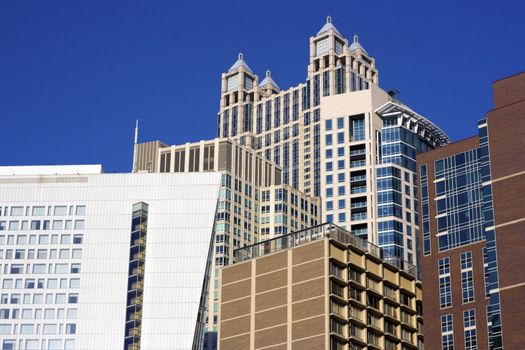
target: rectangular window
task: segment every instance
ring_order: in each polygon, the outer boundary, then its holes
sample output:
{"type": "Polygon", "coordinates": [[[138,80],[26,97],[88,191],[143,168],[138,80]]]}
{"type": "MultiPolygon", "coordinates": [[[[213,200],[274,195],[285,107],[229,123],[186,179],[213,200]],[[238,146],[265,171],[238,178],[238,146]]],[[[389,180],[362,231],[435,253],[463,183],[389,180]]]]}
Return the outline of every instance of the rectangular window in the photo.
{"type": "Polygon", "coordinates": [[[472,256],[472,252],[468,251],[461,254],[460,259],[461,257],[461,263],[462,297],[463,303],[468,303],[474,301],[474,282],[472,256]]]}
{"type": "Polygon", "coordinates": [[[325,38],[325,39],[320,40],[315,43],[316,51],[316,56],[320,56],[325,54],[328,52],[329,38],[325,38]]]}
{"type": "Polygon", "coordinates": [[[477,340],[476,319],[475,309],[470,309],[472,310],[467,310],[463,312],[464,331],[465,345],[466,350],[478,350],[477,344],[477,340]]]}
{"type": "Polygon", "coordinates": [[[442,308],[452,307],[451,287],[450,266],[450,257],[446,257],[438,260],[438,264],[439,278],[439,284],[440,306],[442,308]]]}
{"type": "Polygon", "coordinates": [[[228,78],[227,79],[227,91],[232,91],[237,89],[238,85],[239,75],[237,74],[228,78]]]}
{"type": "Polygon", "coordinates": [[[441,316],[441,350],[454,350],[454,346],[453,325],[453,319],[451,314],[441,316]]]}

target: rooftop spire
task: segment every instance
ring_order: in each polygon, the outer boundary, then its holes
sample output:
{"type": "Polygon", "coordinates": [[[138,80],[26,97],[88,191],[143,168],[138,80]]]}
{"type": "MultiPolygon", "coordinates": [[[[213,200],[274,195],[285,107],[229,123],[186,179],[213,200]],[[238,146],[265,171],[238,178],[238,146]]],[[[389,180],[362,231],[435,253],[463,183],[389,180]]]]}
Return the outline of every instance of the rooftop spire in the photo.
{"type": "Polygon", "coordinates": [[[358,37],[358,35],[354,35],[353,38],[353,43],[350,45],[349,50],[352,51],[361,50],[364,54],[368,55],[367,51],[364,48],[359,42],[358,37]]]}
{"type": "Polygon", "coordinates": [[[316,34],[319,35],[329,30],[332,29],[338,34],[341,35],[341,34],[335,27],[332,23],[332,18],[331,16],[327,16],[326,18],[326,22],[319,32],[316,34]]]}
{"type": "Polygon", "coordinates": [[[244,67],[246,70],[252,74],[253,74],[252,70],[250,68],[246,63],[244,60],[244,56],[243,53],[240,53],[239,52],[237,61],[232,65],[228,71],[228,73],[229,73],[236,70],[236,69],[240,67],[244,67]]]}
{"type": "Polygon", "coordinates": [[[280,90],[280,89],[271,76],[271,72],[272,71],[268,70],[266,71],[266,75],[262,82],[258,85],[262,87],[263,87],[269,84],[278,90],[280,90]]]}

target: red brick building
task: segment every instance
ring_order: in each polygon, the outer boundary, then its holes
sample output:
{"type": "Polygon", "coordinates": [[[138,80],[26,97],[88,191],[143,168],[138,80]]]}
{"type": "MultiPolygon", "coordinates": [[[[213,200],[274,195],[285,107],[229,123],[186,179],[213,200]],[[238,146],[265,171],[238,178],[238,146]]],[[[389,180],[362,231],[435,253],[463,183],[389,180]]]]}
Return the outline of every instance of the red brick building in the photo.
{"type": "Polygon", "coordinates": [[[494,108],[478,125],[479,135],[429,152],[418,155],[420,190],[421,265],[422,269],[425,325],[425,341],[427,349],[525,349],[525,235],[525,72],[497,81],[493,84],[494,108]]]}

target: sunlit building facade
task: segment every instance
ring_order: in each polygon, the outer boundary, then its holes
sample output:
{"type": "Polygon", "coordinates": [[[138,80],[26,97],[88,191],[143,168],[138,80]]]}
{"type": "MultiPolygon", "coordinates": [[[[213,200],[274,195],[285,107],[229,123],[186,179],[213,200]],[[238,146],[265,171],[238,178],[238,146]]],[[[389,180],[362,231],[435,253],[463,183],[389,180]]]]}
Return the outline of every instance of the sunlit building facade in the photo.
{"type": "Polygon", "coordinates": [[[208,303],[209,309],[207,319],[209,332],[207,340],[208,348],[214,348],[218,319],[218,267],[232,263],[234,250],[249,245],[278,236],[319,224],[321,216],[319,199],[308,195],[282,182],[282,169],[274,163],[257,155],[251,147],[244,146],[231,139],[216,139],[181,145],[168,146],[158,141],[142,143],[135,146],[136,172],[172,173],[220,172],[222,176],[215,227],[215,241],[212,265],[213,277],[210,283],[211,292],[208,303]]]}
{"type": "Polygon", "coordinates": [[[478,124],[478,135],[436,150],[418,155],[421,212],[420,223],[422,230],[421,240],[422,246],[421,258],[423,289],[425,299],[425,339],[429,350],[439,349],[446,350],[455,349],[482,350],[521,349],[525,343],[524,322],[525,306],[522,299],[525,294],[525,249],[523,245],[523,234],[525,227],[525,201],[523,195],[525,188],[525,164],[523,155],[525,128],[525,72],[496,82],[493,86],[494,108],[478,124]]]}
{"type": "Polygon", "coordinates": [[[277,164],[282,168],[283,182],[310,195],[321,198],[323,222],[333,222],[380,246],[390,253],[416,263],[417,253],[418,219],[417,186],[415,154],[449,143],[448,138],[437,126],[415,112],[378,86],[379,77],[375,59],[364,49],[356,35],[351,43],[340,33],[329,19],[316,35],[310,38],[310,56],[306,82],[282,91],[268,70],[262,82],[247,64],[242,53],[231,68],[222,75],[222,88],[217,132],[220,137],[232,138],[255,149],[260,156],[277,164]]]}
{"type": "Polygon", "coordinates": [[[221,184],[221,174],[216,172],[176,174],[104,174],[99,166],[41,166],[37,167],[0,167],[0,349],[5,350],[122,350],[203,349],[206,303],[208,295],[215,221],[221,184]]]}

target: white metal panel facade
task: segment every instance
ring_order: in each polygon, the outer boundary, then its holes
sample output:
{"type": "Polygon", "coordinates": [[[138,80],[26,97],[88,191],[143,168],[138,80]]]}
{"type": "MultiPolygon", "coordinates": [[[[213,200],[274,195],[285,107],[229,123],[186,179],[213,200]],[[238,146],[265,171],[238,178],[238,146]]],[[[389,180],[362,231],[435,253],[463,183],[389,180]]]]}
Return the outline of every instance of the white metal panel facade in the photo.
{"type": "Polygon", "coordinates": [[[6,344],[14,349],[123,349],[124,343],[132,210],[133,203],[142,202],[149,204],[148,218],[141,339],[141,349],[192,349],[195,328],[212,235],[221,175],[217,173],[172,174],[98,174],[90,175],[0,176],[0,237],[2,245],[0,285],[2,298],[0,312],[0,349],[6,344]],[[80,243],[61,243],[62,237],[75,236],[80,243]],[[44,207],[44,215],[33,216],[33,207],[44,207]],[[75,216],[75,207],[85,207],[85,215],[75,216]],[[42,294],[42,302],[34,304],[34,294],[42,294]],[[45,273],[33,274],[40,265],[45,265],[45,273]],[[56,206],[61,214],[64,206],[68,215],[54,215],[56,206]],[[39,243],[40,236],[48,236],[47,243],[39,243]],[[38,231],[32,221],[39,221],[42,226],[38,231]],[[19,298],[17,303],[10,303],[13,294],[19,298]],[[29,289],[32,279],[39,285],[29,289]],[[80,222],[75,230],[75,221],[84,221],[83,229],[80,222]],[[18,241],[18,236],[26,236],[25,240],[18,241]],[[30,258],[30,249],[36,255],[30,258]],[[64,303],[61,294],[65,295],[64,303]]]}

